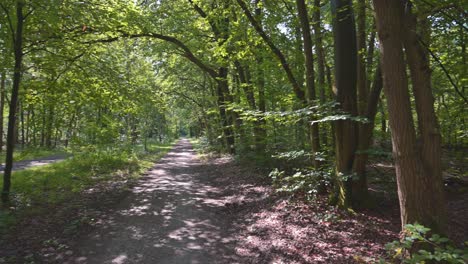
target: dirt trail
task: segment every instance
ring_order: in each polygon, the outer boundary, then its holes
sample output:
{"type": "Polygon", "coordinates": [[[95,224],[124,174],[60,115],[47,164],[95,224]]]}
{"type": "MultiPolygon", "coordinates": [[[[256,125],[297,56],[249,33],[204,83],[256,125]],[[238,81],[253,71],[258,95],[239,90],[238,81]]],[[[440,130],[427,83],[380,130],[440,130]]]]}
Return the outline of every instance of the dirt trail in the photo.
{"type": "MultiPolygon", "coordinates": [[[[13,163],[13,171],[26,169],[32,167],[41,166],[57,162],[62,161],[69,157],[70,156],[68,156],[64,154],[56,154],[58,155],[53,155],[45,157],[35,159],[18,161],[13,163]]],[[[3,173],[3,172],[5,168],[5,164],[0,164],[0,174],[3,173]]]]}
{"type": "Polygon", "coordinates": [[[224,186],[217,187],[214,180],[217,171],[212,168],[206,168],[197,158],[188,140],[183,139],[134,186],[130,195],[108,213],[105,219],[101,219],[97,229],[79,240],[73,251],[73,255],[64,263],[118,263],[236,263],[240,261],[234,250],[235,246],[235,230],[232,216],[225,213],[224,186]]]}

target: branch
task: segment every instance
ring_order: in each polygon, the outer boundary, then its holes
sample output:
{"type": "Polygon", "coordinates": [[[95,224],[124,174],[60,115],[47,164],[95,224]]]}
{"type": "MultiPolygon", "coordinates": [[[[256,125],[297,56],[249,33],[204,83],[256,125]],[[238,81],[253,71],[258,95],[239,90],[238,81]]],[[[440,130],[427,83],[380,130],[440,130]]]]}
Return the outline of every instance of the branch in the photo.
{"type": "Polygon", "coordinates": [[[167,91],[163,92],[169,95],[172,94],[178,95],[178,96],[183,98],[193,103],[201,108],[204,113],[204,109],[202,104],[194,99],[182,93],[172,90],[171,91],[167,91]]]}
{"type": "Polygon", "coordinates": [[[244,12],[250,22],[257,32],[267,44],[275,55],[280,61],[282,67],[286,73],[287,77],[289,81],[293,87],[293,90],[297,98],[305,103],[305,94],[298,83],[294,76],[292,71],[284,55],[276,46],[271,39],[265,32],[257,20],[253,16],[249,10],[247,6],[243,0],[237,0],[237,2],[244,12]]]}
{"type": "Polygon", "coordinates": [[[422,45],[429,53],[437,63],[438,63],[442,70],[445,74],[457,93],[465,102],[466,103],[468,103],[468,101],[467,99],[459,89],[455,82],[448,71],[445,67],[442,62],[431,50],[421,38],[419,38],[419,40],[422,45]]]}
{"type": "Polygon", "coordinates": [[[13,44],[15,44],[15,30],[14,30],[10,15],[6,7],[1,3],[0,4],[0,8],[3,9],[6,15],[10,31],[11,31],[13,44]]]}
{"type": "Polygon", "coordinates": [[[212,78],[217,79],[219,74],[213,69],[198,58],[193,53],[183,42],[178,39],[174,37],[164,35],[156,33],[149,33],[129,34],[124,32],[120,32],[122,35],[105,39],[99,39],[91,41],[86,42],[83,44],[102,43],[109,43],[114,42],[122,38],[138,38],[145,37],[154,38],[166,41],[171,43],[180,48],[184,52],[183,56],[192,62],[196,65],[202,70],[209,74],[212,78]]]}
{"type": "MultiPolygon", "coordinates": [[[[439,12],[446,16],[446,17],[451,19],[460,26],[466,31],[468,31],[468,28],[466,27],[464,22],[460,21],[456,18],[451,15],[444,10],[456,7],[455,8],[459,9],[458,5],[454,4],[451,4],[444,6],[437,7],[437,6],[425,0],[420,0],[424,3],[428,5],[433,8],[432,13],[434,14],[438,12],[439,12]]],[[[461,9],[463,13],[464,16],[466,16],[466,12],[463,11],[463,9],[461,9]]]]}
{"type": "MultiPolygon", "coordinates": [[[[221,37],[222,36],[221,31],[213,20],[209,18],[207,13],[191,0],[188,0],[190,3],[194,8],[199,15],[203,18],[207,20],[210,25],[215,36],[215,38],[218,42],[221,37]]],[[[223,45],[227,40],[227,38],[224,38],[220,43],[220,45],[223,45]]]]}

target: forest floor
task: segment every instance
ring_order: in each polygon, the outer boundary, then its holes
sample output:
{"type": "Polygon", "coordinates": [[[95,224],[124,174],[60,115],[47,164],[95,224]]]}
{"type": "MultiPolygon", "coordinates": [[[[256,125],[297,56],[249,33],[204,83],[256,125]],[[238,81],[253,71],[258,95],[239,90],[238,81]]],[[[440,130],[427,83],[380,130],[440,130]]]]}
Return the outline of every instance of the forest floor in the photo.
{"type": "MultiPolygon", "coordinates": [[[[18,225],[15,235],[0,243],[0,256],[13,256],[2,258],[4,263],[206,263],[372,263],[385,255],[384,245],[398,238],[400,226],[398,204],[390,199],[382,199],[374,209],[350,213],[328,206],[324,197],[311,204],[276,193],[272,188],[269,180],[260,169],[239,164],[229,157],[199,159],[188,140],[184,139],[139,179],[131,183],[115,181],[96,186],[75,199],[67,203],[68,208],[51,208],[39,218],[26,219],[18,225]]],[[[453,217],[459,233],[466,221],[466,209],[463,205],[464,201],[457,196],[456,205],[462,207],[453,214],[462,214],[453,217]]]]}

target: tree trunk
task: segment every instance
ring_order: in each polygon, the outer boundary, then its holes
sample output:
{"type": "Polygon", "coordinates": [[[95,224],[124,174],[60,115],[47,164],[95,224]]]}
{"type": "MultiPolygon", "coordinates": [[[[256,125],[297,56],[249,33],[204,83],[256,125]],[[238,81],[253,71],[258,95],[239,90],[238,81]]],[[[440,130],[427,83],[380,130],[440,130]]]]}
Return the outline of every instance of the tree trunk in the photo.
{"type": "MultiPolygon", "coordinates": [[[[366,74],[371,77],[372,73],[374,58],[374,54],[375,40],[376,34],[375,25],[375,21],[374,21],[369,40],[368,45],[366,63],[367,67],[365,68],[367,69],[366,74]]],[[[367,78],[367,90],[370,90],[371,86],[371,82],[370,78],[367,78]]]]}
{"type": "Polygon", "coordinates": [[[16,1],[16,8],[17,20],[15,36],[14,47],[15,64],[14,67],[13,84],[9,111],[8,126],[6,146],[7,146],[6,153],[6,157],[4,173],[2,195],[2,203],[8,203],[11,184],[11,175],[13,163],[13,154],[15,143],[15,128],[17,112],[16,114],[22,71],[23,47],[23,27],[24,19],[23,15],[24,1],[16,1]]]}
{"type": "Polygon", "coordinates": [[[55,118],[55,112],[54,107],[51,103],[47,112],[48,114],[47,120],[46,134],[45,143],[47,148],[52,148],[53,129],[53,121],[55,118]]]}
{"type": "Polygon", "coordinates": [[[25,130],[25,122],[24,109],[23,104],[20,104],[20,108],[19,106],[20,112],[20,116],[21,134],[21,145],[24,150],[24,148],[26,143],[25,130]]]}
{"type": "Polygon", "coordinates": [[[26,143],[29,147],[30,143],[30,133],[31,129],[30,114],[30,110],[28,107],[28,110],[26,112],[26,118],[25,116],[26,124],[26,133],[25,137],[26,143]]]}
{"type": "MultiPolygon", "coordinates": [[[[332,13],[334,17],[333,21],[333,25],[335,52],[335,80],[337,92],[336,100],[339,104],[338,108],[342,111],[355,117],[357,113],[357,101],[356,80],[357,74],[356,63],[357,55],[355,26],[351,0],[331,0],[332,13]]],[[[350,207],[352,199],[351,187],[352,185],[352,170],[357,144],[356,145],[358,133],[356,122],[349,120],[341,120],[336,122],[335,132],[336,148],[336,155],[335,196],[331,201],[341,207],[350,207]]]]}
{"type": "Polygon", "coordinates": [[[226,94],[226,90],[229,92],[227,77],[227,69],[222,67],[219,70],[219,78],[217,81],[218,105],[222,124],[222,128],[226,142],[226,146],[229,153],[234,154],[235,152],[235,143],[234,134],[232,126],[232,121],[231,114],[226,109],[226,104],[229,103],[228,94],[226,94]]]}
{"type": "Polygon", "coordinates": [[[376,70],[372,87],[367,100],[367,108],[364,116],[368,119],[368,123],[360,124],[359,137],[359,144],[354,163],[354,172],[360,177],[354,186],[353,194],[357,194],[353,198],[361,205],[365,205],[366,201],[368,201],[367,178],[366,171],[366,167],[368,160],[368,150],[372,143],[375,116],[376,116],[381,91],[383,87],[383,83],[381,71],[381,67],[379,65],[376,70]]]}
{"type": "MultiPolygon", "coordinates": [[[[368,96],[367,79],[365,59],[366,45],[365,41],[366,37],[366,16],[366,0],[358,0],[357,3],[357,77],[358,103],[358,112],[360,116],[367,116],[368,96]]],[[[360,203],[368,200],[367,176],[365,172],[367,159],[368,156],[366,152],[370,144],[369,140],[372,134],[372,128],[369,130],[369,125],[374,123],[372,119],[372,122],[366,123],[359,123],[358,126],[359,133],[358,138],[358,145],[355,159],[354,172],[357,178],[353,183],[353,199],[360,203]]]]}
{"type": "Polygon", "coordinates": [[[407,26],[404,43],[407,61],[410,69],[413,91],[418,119],[419,139],[418,145],[425,177],[430,178],[430,198],[430,205],[434,208],[432,217],[426,223],[437,232],[444,231],[444,226],[446,221],[445,217],[446,213],[443,186],[441,156],[441,141],[440,128],[435,114],[434,103],[434,99],[432,94],[431,73],[429,62],[428,55],[418,38],[416,31],[416,17],[411,13],[411,9],[407,9],[405,20],[407,26]]]}
{"type": "Polygon", "coordinates": [[[35,119],[35,112],[33,106],[31,109],[31,117],[32,129],[31,134],[32,132],[32,142],[33,146],[37,146],[37,127],[35,119]]]}
{"type": "MultiPolygon", "coordinates": [[[[335,99],[334,89],[334,85],[331,74],[331,70],[329,65],[325,64],[326,73],[327,83],[327,90],[329,91],[329,95],[330,99],[335,99]]],[[[332,149],[336,149],[335,134],[335,124],[333,121],[330,125],[331,133],[330,132],[331,138],[331,144],[330,148],[332,149]]]]}
{"type": "MultiPolygon", "coordinates": [[[[258,109],[263,115],[266,111],[265,85],[265,77],[263,61],[264,61],[262,51],[264,46],[259,46],[261,47],[256,47],[257,51],[255,58],[257,63],[255,71],[255,75],[256,77],[255,81],[258,91],[258,109]]],[[[257,122],[255,129],[255,134],[258,135],[256,144],[258,145],[257,153],[265,154],[264,153],[266,149],[267,139],[266,121],[261,117],[257,122]]],[[[256,0],[255,16],[258,21],[260,21],[261,13],[261,9],[258,5],[261,0],[256,0]]]]}
{"type": "Polygon", "coordinates": [[[3,150],[4,140],[3,141],[4,127],[4,116],[5,96],[5,87],[6,77],[6,73],[3,71],[2,73],[0,87],[0,152],[4,151],[3,150]]]}
{"type": "Polygon", "coordinates": [[[390,127],[392,136],[393,154],[395,161],[395,165],[401,214],[401,220],[402,226],[417,222],[432,228],[436,232],[444,232],[444,210],[436,206],[443,204],[435,186],[440,183],[435,181],[433,177],[426,175],[427,169],[425,163],[426,154],[422,154],[416,136],[411,108],[403,49],[403,38],[405,34],[404,21],[404,2],[389,0],[373,0],[376,16],[376,20],[381,49],[381,62],[384,81],[384,91],[387,99],[390,127]]]}
{"type": "MultiPolygon", "coordinates": [[[[307,7],[304,0],[296,0],[297,9],[300,22],[303,41],[304,55],[305,59],[306,73],[306,86],[307,102],[309,106],[313,106],[315,102],[316,98],[314,68],[314,63],[312,49],[312,39],[310,31],[310,25],[308,16],[307,7]]],[[[307,127],[310,129],[309,133],[311,138],[311,142],[313,157],[315,157],[315,153],[320,152],[320,147],[319,128],[318,124],[315,124],[307,127]]],[[[320,164],[318,160],[314,158],[313,161],[315,168],[319,168],[320,164]]],[[[306,122],[315,120],[312,116],[312,118],[306,122]]]]}
{"type": "MultiPolygon", "coordinates": [[[[321,19],[320,4],[321,0],[314,0],[314,4],[313,21],[312,26],[314,31],[315,41],[315,48],[317,56],[317,66],[318,74],[317,78],[320,97],[320,103],[325,103],[326,99],[325,71],[325,53],[323,45],[322,29],[321,24],[321,19]]],[[[322,126],[320,130],[322,133],[320,137],[324,146],[327,146],[328,142],[327,141],[327,131],[326,126],[322,126]]]]}

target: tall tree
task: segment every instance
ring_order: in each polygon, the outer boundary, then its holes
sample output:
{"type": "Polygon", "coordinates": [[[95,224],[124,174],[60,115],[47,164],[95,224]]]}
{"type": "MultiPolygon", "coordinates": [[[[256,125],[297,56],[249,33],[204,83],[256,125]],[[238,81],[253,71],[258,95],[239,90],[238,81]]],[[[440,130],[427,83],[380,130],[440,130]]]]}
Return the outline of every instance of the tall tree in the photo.
{"type": "MultiPolygon", "coordinates": [[[[419,49],[409,45],[418,45],[417,42],[408,42],[407,34],[414,34],[414,28],[407,28],[404,12],[406,1],[380,0],[373,0],[381,51],[381,62],[383,75],[385,95],[387,99],[390,127],[392,136],[393,154],[395,162],[402,226],[418,222],[431,228],[436,232],[445,232],[445,215],[443,195],[440,191],[442,187],[440,171],[434,172],[430,170],[437,170],[440,163],[440,156],[432,152],[441,147],[425,146],[423,144],[440,144],[437,138],[438,130],[434,119],[432,102],[429,95],[420,97],[423,91],[431,94],[430,85],[430,76],[424,57],[411,57],[415,56],[422,56],[422,53],[410,54],[410,49],[419,49]],[[420,122],[422,141],[433,139],[437,140],[435,142],[419,144],[415,131],[409,93],[403,47],[406,38],[407,60],[412,61],[410,66],[416,101],[418,118],[420,122]],[[414,69],[414,65],[425,66],[420,69],[414,69]],[[435,164],[426,164],[432,160],[435,164]],[[422,121],[425,117],[429,120],[422,121]],[[437,156],[439,160],[434,161],[437,156]]],[[[421,50],[412,50],[417,52],[421,50]]]]}
{"type": "Polygon", "coordinates": [[[9,200],[9,196],[11,184],[11,176],[13,161],[13,154],[15,143],[15,127],[17,115],[18,96],[21,82],[23,53],[23,36],[24,16],[23,11],[25,4],[23,0],[16,0],[16,29],[12,33],[14,36],[14,54],[15,62],[14,66],[13,83],[10,102],[6,143],[6,157],[3,181],[2,200],[6,204],[9,200]]]}
{"type": "MultiPolygon", "coordinates": [[[[305,0],[296,0],[296,2],[301,29],[302,36],[305,61],[306,89],[307,100],[309,105],[313,105],[316,99],[315,78],[314,68],[313,47],[311,34],[310,30],[311,30],[307,8],[305,0]]],[[[310,133],[312,149],[313,154],[314,154],[320,151],[320,147],[319,130],[318,123],[314,123],[310,128],[310,133]]],[[[318,160],[314,158],[314,166],[318,169],[319,165],[318,160]]]]}
{"type": "Polygon", "coordinates": [[[5,98],[5,92],[6,74],[4,70],[3,70],[1,74],[0,87],[0,152],[4,151],[3,150],[4,142],[3,138],[4,128],[3,122],[4,118],[5,98]]]}
{"type": "Polygon", "coordinates": [[[414,95],[418,121],[418,146],[420,150],[420,157],[423,167],[425,177],[431,178],[430,185],[433,198],[431,202],[432,206],[437,208],[434,223],[437,229],[441,228],[445,220],[443,219],[446,212],[445,206],[443,184],[442,185],[441,139],[440,128],[435,113],[431,79],[431,71],[429,63],[428,53],[422,43],[429,43],[429,34],[424,35],[429,29],[427,28],[430,24],[425,16],[419,16],[419,21],[417,21],[416,15],[412,13],[411,3],[408,2],[405,11],[405,26],[404,45],[407,62],[410,70],[411,75],[413,95],[414,95]],[[418,36],[417,29],[418,23],[420,26],[420,31],[424,36],[418,36]]]}
{"type": "MultiPolygon", "coordinates": [[[[366,0],[358,0],[357,3],[357,80],[358,102],[358,112],[361,117],[367,115],[368,93],[365,58],[366,50],[366,0]]],[[[367,143],[370,136],[367,132],[367,124],[361,123],[357,125],[359,130],[358,146],[354,171],[358,178],[353,190],[356,195],[361,197],[361,201],[367,199],[367,178],[365,173],[365,169],[367,158],[367,153],[369,145],[367,143]]]]}
{"type": "MultiPolygon", "coordinates": [[[[352,4],[352,0],[331,0],[331,7],[333,18],[334,46],[335,46],[335,82],[337,93],[336,100],[339,104],[338,109],[352,116],[357,116],[357,93],[356,89],[357,69],[357,61],[356,32],[352,4]]],[[[357,144],[358,131],[356,122],[348,119],[336,121],[335,128],[335,138],[336,146],[335,151],[336,173],[334,181],[336,190],[333,198],[333,202],[342,207],[347,207],[352,206],[352,170],[357,144]]]]}

